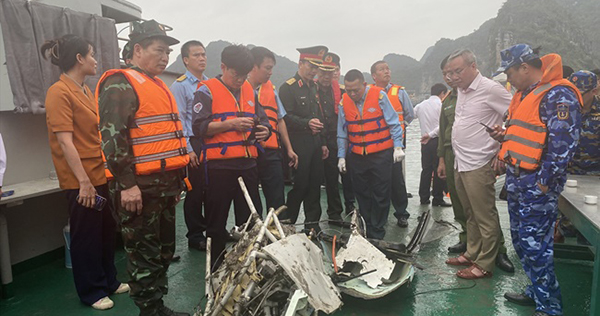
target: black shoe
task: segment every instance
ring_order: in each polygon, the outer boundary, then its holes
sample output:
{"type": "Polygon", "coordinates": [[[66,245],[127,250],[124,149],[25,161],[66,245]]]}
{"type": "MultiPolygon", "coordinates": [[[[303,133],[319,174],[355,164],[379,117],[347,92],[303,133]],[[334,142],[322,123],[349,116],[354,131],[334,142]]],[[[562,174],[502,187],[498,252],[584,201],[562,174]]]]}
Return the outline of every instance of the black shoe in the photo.
{"type": "Polygon", "coordinates": [[[546,313],[541,311],[536,311],[531,315],[534,316],[548,316],[550,315],[546,313]]]}
{"type": "Polygon", "coordinates": [[[189,313],[179,312],[175,312],[167,307],[163,305],[164,306],[159,307],[158,312],[157,310],[159,316],[190,316],[190,314],[189,313]]]}
{"type": "Polygon", "coordinates": [[[206,247],[207,247],[206,241],[202,240],[203,241],[197,242],[188,241],[188,248],[189,248],[201,251],[206,251],[206,247]]]}
{"type": "Polygon", "coordinates": [[[423,200],[419,203],[422,205],[429,205],[430,203],[430,201],[429,200],[423,201],[423,200]]]}
{"type": "Polygon", "coordinates": [[[496,262],[496,266],[502,270],[509,273],[513,273],[515,270],[513,264],[505,253],[500,253],[497,255],[496,262]]]}
{"type": "Polygon", "coordinates": [[[398,219],[397,226],[402,227],[400,228],[404,228],[408,227],[408,223],[407,218],[402,217],[398,219]]]}
{"type": "Polygon", "coordinates": [[[412,198],[413,197],[412,193],[408,192],[407,193],[407,198],[412,198]]]}
{"type": "Polygon", "coordinates": [[[439,201],[435,201],[435,200],[432,202],[432,206],[449,207],[453,206],[452,205],[452,204],[447,202],[443,200],[439,201]]]}
{"type": "Polygon", "coordinates": [[[504,298],[510,302],[523,306],[536,306],[535,300],[531,298],[524,293],[512,293],[508,292],[504,294],[504,298]]]}
{"type": "Polygon", "coordinates": [[[458,243],[452,246],[448,247],[448,251],[451,253],[463,253],[466,251],[467,247],[466,243],[464,242],[458,242],[458,243]]]}
{"type": "Polygon", "coordinates": [[[174,255],[171,260],[171,262],[176,262],[180,261],[181,257],[180,255],[174,255]]]}

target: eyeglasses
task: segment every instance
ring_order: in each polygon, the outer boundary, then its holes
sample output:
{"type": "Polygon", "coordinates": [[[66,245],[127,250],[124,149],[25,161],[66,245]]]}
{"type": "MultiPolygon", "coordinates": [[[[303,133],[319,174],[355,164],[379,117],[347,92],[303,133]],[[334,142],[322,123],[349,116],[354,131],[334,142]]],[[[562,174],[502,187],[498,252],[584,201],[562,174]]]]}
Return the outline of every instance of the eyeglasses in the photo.
{"type": "Polygon", "coordinates": [[[471,63],[470,65],[451,71],[445,72],[444,71],[443,76],[449,79],[450,79],[454,76],[460,76],[464,71],[466,69],[472,65],[471,63]]]}

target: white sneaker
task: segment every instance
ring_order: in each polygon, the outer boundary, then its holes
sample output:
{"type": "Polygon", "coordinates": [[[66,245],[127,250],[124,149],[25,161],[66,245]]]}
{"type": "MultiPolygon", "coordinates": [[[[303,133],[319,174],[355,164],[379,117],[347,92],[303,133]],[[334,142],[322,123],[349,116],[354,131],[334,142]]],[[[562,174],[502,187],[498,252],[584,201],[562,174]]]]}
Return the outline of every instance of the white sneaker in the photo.
{"type": "Polygon", "coordinates": [[[114,302],[108,297],[104,297],[100,299],[93,304],[92,305],[93,308],[99,310],[106,310],[111,308],[114,306],[114,302]]]}
{"type": "Polygon", "coordinates": [[[114,294],[119,294],[128,293],[130,290],[130,286],[126,283],[121,283],[119,287],[115,290],[114,294]]]}

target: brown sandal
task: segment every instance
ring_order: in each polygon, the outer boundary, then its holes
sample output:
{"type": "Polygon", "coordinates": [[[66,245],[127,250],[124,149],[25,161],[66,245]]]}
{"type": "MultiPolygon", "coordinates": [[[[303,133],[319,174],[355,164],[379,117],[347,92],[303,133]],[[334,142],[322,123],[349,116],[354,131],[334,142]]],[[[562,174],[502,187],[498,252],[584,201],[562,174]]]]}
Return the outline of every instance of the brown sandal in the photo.
{"type": "Polygon", "coordinates": [[[445,261],[446,264],[456,266],[471,266],[473,263],[470,259],[466,258],[463,253],[457,257],[451,258],[445,261]],[[460,261],[461,257],[468,261],[460,261]]]}
{"type": "Polygon", "coordinates": [[[485,270],[475,264],[474,264],[469,267],[458,271],[456,274],[459,277],[465,279],[474,279],[487,278],[491,278],[494,274],[485,270]],[[482,275],[480,276],[474,274],[472,270],[476,268],[481,271],[482,275]]]}

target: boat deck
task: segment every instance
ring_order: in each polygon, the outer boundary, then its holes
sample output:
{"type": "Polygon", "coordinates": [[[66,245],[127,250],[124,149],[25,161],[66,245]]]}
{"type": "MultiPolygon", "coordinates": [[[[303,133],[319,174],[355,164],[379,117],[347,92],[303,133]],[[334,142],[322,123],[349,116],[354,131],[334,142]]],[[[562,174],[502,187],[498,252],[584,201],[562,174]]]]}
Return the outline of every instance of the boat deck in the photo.
{"type": "MultiPolygon", "coordinates": [[[[458,279],[454,274],[457,269],[443,264],[447,256],[446,248],[457,241],[457,232],[422,245],[418,257],[418,263],[424,266],[426,270],[417,270],[412,283],[381,299],[369,301],[343,296],[343,308],[332,315],[338,316],[351,315],[497,315],[532,315],[533,308],[514,305],[505,301],[503,294],[508,291],[521,291],[528,281],[518,261],[511,244],[507,244],[509,256],[516,266],[516,272],[512,275],[496,269],[493,278],[474,281],[458,279]]],[[[13,284],[14,298],[0,301],[0,316],[41,315],[48,316],[123,315],[137,315],[137,308],[127,295],[114,295],[115,307],[107,311],[96,311],[80,303],[74,289],[71,270],[64,268],[64,259],[58,259],[23,272],[16,271],[13,284]]],[[[165,299],[166,304],[175,310],[192,312],[198,303],[204,290],[205,253],[187,249],[186,229],[183,219],[182,203],[177,208],[177,252],[182,258],[180,262],[172,264],[169,270],[169,293],[165,299]]],[[[556,270],[562,291],[565,315],[589,315],[593,266],[592,262],[556,259],[556,270]]],[[[412,215],[407,229],[398,228],[392,214],[388,223],[386,240],[403,241],[405,237],[417,223],[417,214],[428,206],[419,206],[419,198],[409,199],[409,210],[412,215]]],[[[507,243],[510,236],[506,203],[497,202],[500,217],[507,243]]],[[[433,218],[452,222],[453,217],[451,208],[432,207],[433,218]]],[[[120,280],[126,281],[126,258],[123,250],[119,248],[116,259],[120,280]]],[[[409,191],[416,192],[415,186],[409,184],[409,191]]],[[[325,195],[323,190],[322,205],[326,205],[325,195]]]]}

